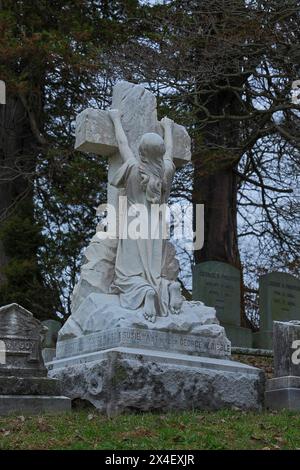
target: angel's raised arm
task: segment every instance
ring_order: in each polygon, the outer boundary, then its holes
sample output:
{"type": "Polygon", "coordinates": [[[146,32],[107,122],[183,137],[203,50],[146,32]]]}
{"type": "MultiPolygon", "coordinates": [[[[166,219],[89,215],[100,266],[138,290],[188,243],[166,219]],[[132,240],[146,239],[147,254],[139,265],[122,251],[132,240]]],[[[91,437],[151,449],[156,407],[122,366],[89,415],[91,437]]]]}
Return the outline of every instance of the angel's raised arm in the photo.
{"type": "Polygon", "coordinates": [[[119,111],[115,109],[113,109],[108,111],[111,119],[114,125],[116,138],[118,145],[121,157],[124,162],[132,158],[135,158],[133,153],[130,147],[129,146],[127,137],[122,126],[119,111]]]}
{"type": "Polygon", "coordinates": [[[168,161],[173,162],[173,129],[174,121],[166,117],[164,117],[161,121],[161,123],[164,129],[164,139],[166,150],[164,157],[165,162],[168,161]]]}

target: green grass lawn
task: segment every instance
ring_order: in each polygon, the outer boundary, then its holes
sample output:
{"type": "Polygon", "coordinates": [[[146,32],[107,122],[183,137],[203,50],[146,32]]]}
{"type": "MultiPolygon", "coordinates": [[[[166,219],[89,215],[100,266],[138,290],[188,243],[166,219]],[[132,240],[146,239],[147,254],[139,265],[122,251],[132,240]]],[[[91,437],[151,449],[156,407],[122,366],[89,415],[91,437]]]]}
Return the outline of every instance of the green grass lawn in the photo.
{"type": "Polygon", "coordinates": [[[285,411],[276,413],[263,413],[259,414],[228,410],[216,412],[191,412],[160,414],[148,414],[124,415],[110,419],[90,410],[82,410],[57,416],[40,416],[31,417],[23,416],[4,418],[0,418],[0,449],[103,449],[107,450],[136,449],[266,449],[300,449],[300,413],[294,413],[285,411]]]}

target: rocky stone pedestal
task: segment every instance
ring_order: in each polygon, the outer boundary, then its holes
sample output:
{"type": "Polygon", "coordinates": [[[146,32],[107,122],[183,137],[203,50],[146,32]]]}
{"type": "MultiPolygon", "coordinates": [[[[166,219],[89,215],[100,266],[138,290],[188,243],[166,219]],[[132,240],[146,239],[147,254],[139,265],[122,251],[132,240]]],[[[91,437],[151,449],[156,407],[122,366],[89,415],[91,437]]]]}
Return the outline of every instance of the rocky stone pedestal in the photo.
{"type": "Polygon", "coordinates": [[[260,410],[263,404],[264,386],[264,377],[262,372],[255,368],[230,360],[187,355],[178,353],[119,347],[104,351],[91,353],[84,356],[58,360],[50,366],[49,375],[59,379],[63,385],[63,392],[73,399],[79,397],[89,401],[100,410],[110,416],[124,412],[135,411],[160,411],[197,409],[208,410],[236,407],[243,409],[260,410]]]}
{"type": "Polygon", "coordinates": [[[213,308],[207,307],[200,302],[184,302],[182,314],[158,318],[154,324],[145,320],[141,312],[123,312],[121,308],[113,305],[109,309],[103,298],[92,295],[86,303],[82,311],[69,320],[60,333],[54,361],[47,364],[49,376],[59,379],[63,385],[63,393],[72,399],[79,398],[87,400],[104,413],[112,415],[128,411],[157,411],[199,409],[213,409],[236,407],[243,409],[259,410],[263,407],[264,391],[264,375],[261,370],[230,360],[231,348],[223,327],[219,325],[213,308]],[[80,321],[81,315],[86,318],[86,322],[80,321]],[[81,334],[75,337],[80,325],[81,334]]]}
{"type": "Polygon", "coordinates": [[[271,409],[286,409],[300,411],[300,321],[292,321],[290,322],[274,322],[273,328],[274,348],[274,373],[275,377],[267,381],[265,398],[267,407],[271,409]]]}
{"type": "Polygon", "coordinates": [[[48,378],[41,353],[41,340],[45,329],[40,322],[33,317],[31,313],[17,304],[12,304],[0,308],[0,332],[1,350],[0,373],[0,415],[54,413],[71,410],[71,399],[61,395],[61,389],[59,380],[48,378]]]}

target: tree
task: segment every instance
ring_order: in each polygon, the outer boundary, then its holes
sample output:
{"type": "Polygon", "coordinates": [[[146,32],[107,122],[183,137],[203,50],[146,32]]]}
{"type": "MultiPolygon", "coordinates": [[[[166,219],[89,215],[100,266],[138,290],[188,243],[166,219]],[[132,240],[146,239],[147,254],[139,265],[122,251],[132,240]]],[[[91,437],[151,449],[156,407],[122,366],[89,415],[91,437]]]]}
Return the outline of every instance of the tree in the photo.
{"type": "MultiPolygon", "coordinates": [[[[152,31],[134,47],[130,55],[126,44],[127,77],[146,81],[157,93],[164,106],[188,126],[193,137],[194,183],[192,193],[193,204],[205,203],[205,242],[202,250],[195,252],[195,263],[211,260],[227,262],[239,268],[250,264],[248,254],[253,244],[252,234],[255,238],[257,250],[270,267],[280,248],[281,268],[288,269],[299,255],[299,241],[296,224],[291,220],[300,214],[296,201],[300,180],[292,176],[295,169],[299,175],[299,106],[291,101],[291,88],[299,70],[299,4],[297,0],[282,2],[273,0],[263,1],[225,0],[179,1],[175,0],[144,8],[144,21],[152,31]],[[260,222],[256,221],[257,211],[250,217],[251,208],[260,210],[260,222]],[[294,212],[284,210],[280,200],[294,212]],[[248,219],[248,226],[240,221],[248,219]],[[264,238],[263,245],[257,238],[264,238]],[[128,56],[133,57],[128,65],[128,56]]],[[[120,62],[124,57],[125,48],[118,52],[120,62]]]]}
{"type": "Polygon", "coordinates": [[[74,282],[73,256],[78,254],[83,243],[83,238],[89,236],[91,219],[95,220],[93,209],[98,198],[100,203],[103,196],[103,178],[106,168],[94,159],[73,152],[74,127],[72,123],[78,111],[90,103],[97,106],[99,101],[104,105],[109,99],[109,85],[104,72],[101,78],[101,57],[109,46],[124,40],[127,34],[123,20],[137,8],[138,2],[132,0],[107,2],[82,0],[61,2],[40,0],[31,2],[2,0],[0,4],[0,78],[6,82],[8,97],[0,118],[1,139],[0,160],[0,304],[17,301],[34,312],[41,319],[59,312],[64,315],[66,306],[63,297],[67,297],[64,270],[68,271],[69,278],[74,282]],[[74,234],[78,227],[82,229],[76,242],[74,234]]]}

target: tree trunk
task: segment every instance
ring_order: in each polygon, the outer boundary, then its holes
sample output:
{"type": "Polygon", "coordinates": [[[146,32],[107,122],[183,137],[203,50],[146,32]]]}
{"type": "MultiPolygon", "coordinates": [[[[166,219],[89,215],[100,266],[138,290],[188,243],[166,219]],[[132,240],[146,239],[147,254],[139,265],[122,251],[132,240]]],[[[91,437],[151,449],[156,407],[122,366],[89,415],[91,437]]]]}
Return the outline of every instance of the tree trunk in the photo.
{"type": "Polygon", "coordinates": [[[231,167],[216,171],[215,173],[201,176],[197,172],[197,167],[195,176],[193,198],[195,204],[199,203],[204,204],[204,245],[202,249],[195,252],[195,263],[211,260],[226,262],[240,269],[240,260],[237,239],[237,178],[231,167]]]}
{"type": "MultiPolygon", "coordinates": [[[[3,227],[20,202],[22,201],[22,206],[26,208],[26,216],[33,217],[33,204],[32,200],[33,174],[35,166],[34,149],[34,139],[31,130],[27,114],[19,98],[15,96],[11,96],[7,98],[6,105],[2,105],[0,109],[0,234],[3,227]]],[[[11,257],[6,251],[0,236],[0,288],[5,281],[5,268],[11,257]]]]}
{"type": "MultiPolygon", "coordinates": [[[[245,314],[244,300],[243,272],[239,253],[237,227],[237,205],[238,177],[234,172],[239,159],[232,149],[238,149],[239,133],[239,124],[224,120],[217,122],[211,122],[207,124],[202,135],[203,150],[194,161],[195,171],[193,193],[193,204],[204,204],[204,244],[201,250],[195,251],[195,264],[207,261],[219,261],[229,264],[241,270],[241,326],[250,326],[245,314]]],[[[222,92],[210,98],[208,108],[210,115],[219,115],[226,109],[228,113],[235,115],[239,113],[240,104],[234,95],[229,92],[222,92]]]]}

